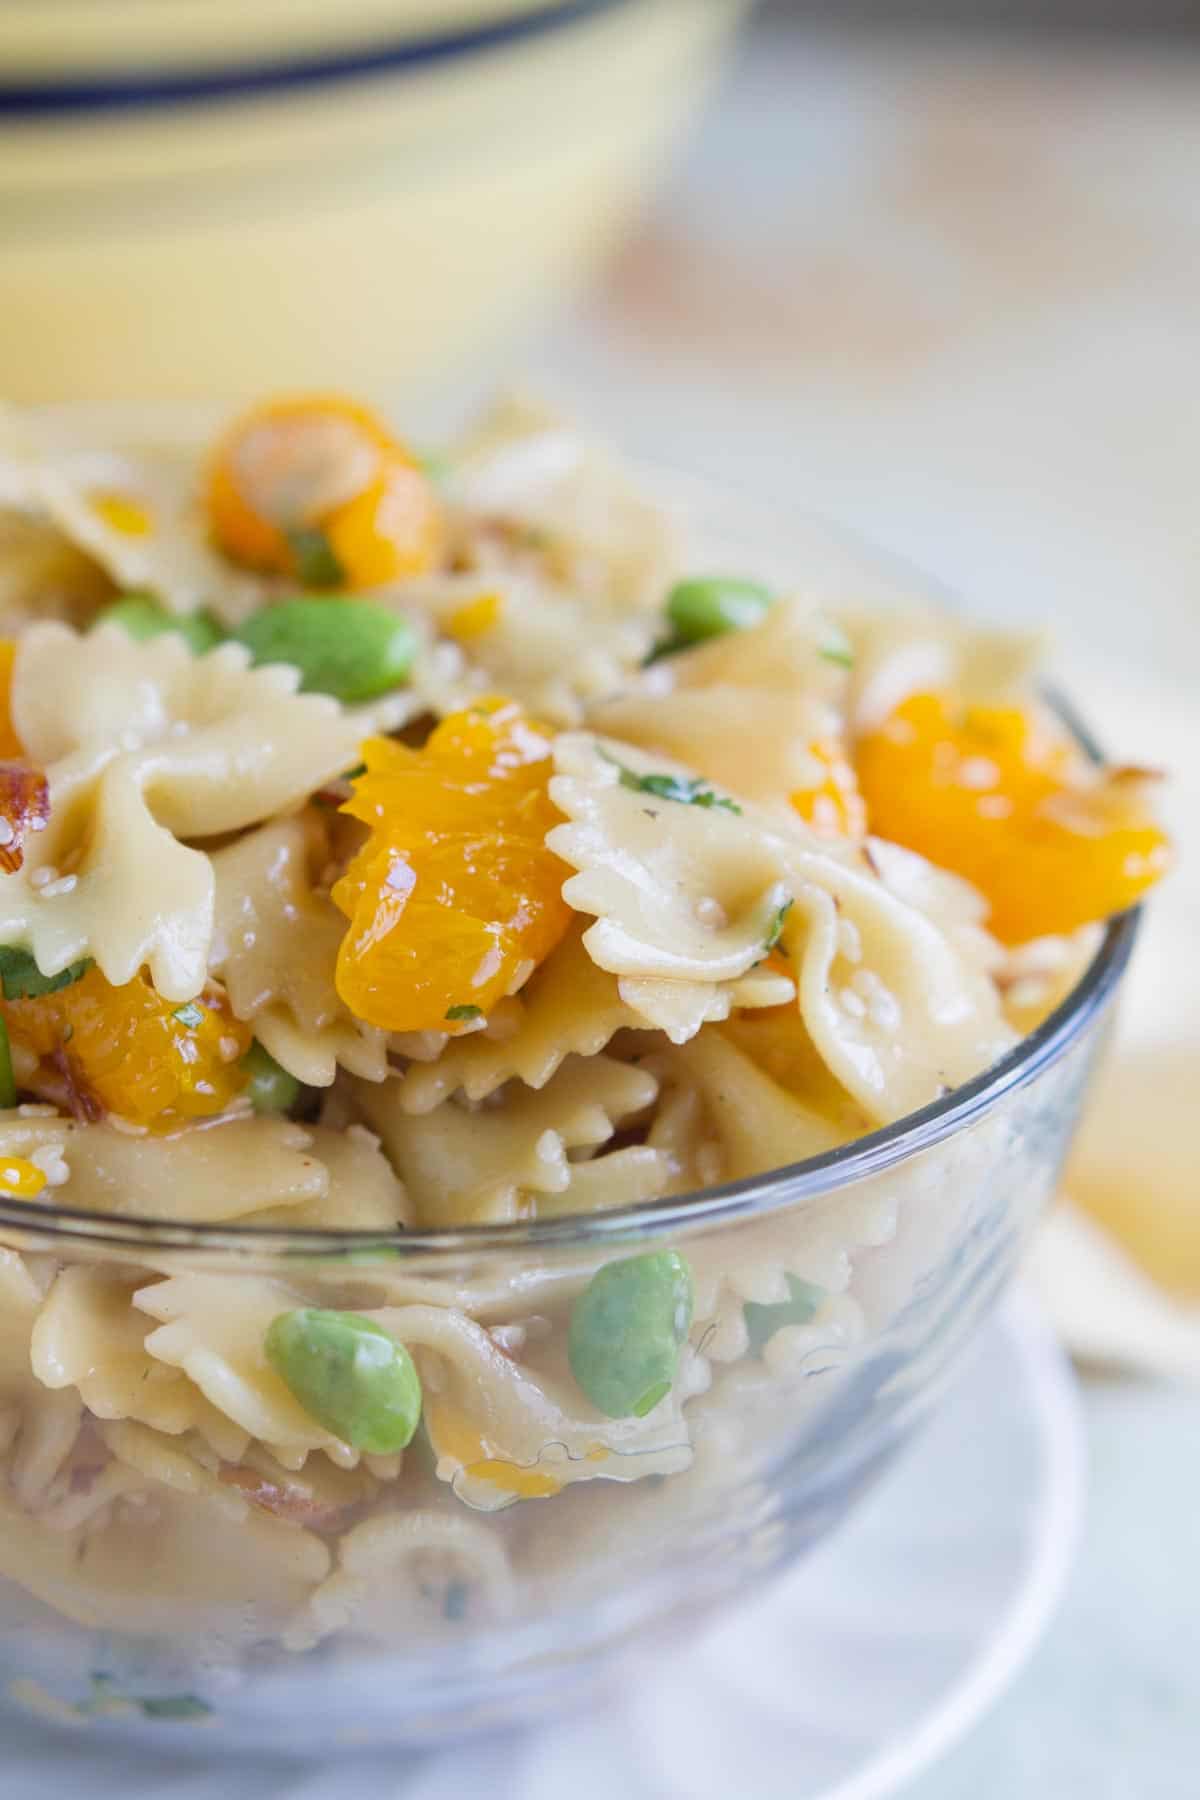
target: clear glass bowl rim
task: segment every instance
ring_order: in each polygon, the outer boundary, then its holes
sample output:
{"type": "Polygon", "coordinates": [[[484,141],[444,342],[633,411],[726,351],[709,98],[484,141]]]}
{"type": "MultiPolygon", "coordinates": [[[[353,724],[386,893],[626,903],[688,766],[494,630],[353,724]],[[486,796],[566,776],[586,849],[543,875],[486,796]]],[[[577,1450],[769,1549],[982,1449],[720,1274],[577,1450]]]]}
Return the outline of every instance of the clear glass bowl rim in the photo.
{"type": "Polygon", "coordinates": [[[550,1219],[461,1227],[453,1231],[340,1231],[167,1221],[0,1199],[0,1225],[46,1240],[119,1249],[194,1249],[242,1258],[359,1259],[365,1251],[379,1251],[400,1261],[532,1251],[559,1252],[670,1235],[677,1238],[796,1205],[883,1172],[920,1154],[975,1123],[1015,1092],[1035,1081],[1080,1041],[1107,1006],[1128,964],[1140,924],[1140,909],[1132,909],[1110,920],[1098,949],[1077,984],[1052,1013],[1004,1057],[977,1076],[921,1110],[826,1153],[733,1182],[611,1211],[550,1219]]]}

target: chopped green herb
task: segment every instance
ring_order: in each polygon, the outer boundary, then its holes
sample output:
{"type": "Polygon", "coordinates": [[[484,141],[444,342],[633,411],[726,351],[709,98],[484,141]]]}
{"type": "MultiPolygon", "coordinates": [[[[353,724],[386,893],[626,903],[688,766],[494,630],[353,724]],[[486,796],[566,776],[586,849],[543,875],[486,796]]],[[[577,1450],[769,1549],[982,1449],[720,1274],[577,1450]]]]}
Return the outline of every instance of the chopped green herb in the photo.
{"type": "Polygon", "coordinates": [[[203,1025],[205,1018],[204,1010],[194,1002],[188,1002],[173,1011],[173,1017],[191,1031],[197,1029],[203,1025]]]}
{"type": "Polygon", "coordinates": [[[472,1004],[459,1004],[448,1009],[444,1016],[447,1021],[462,1021],[475,1019],[482,1016],[482,1008],[472,1004]]]}
{"type": "Polygon", "coordinates": [[[0,1108],[7,1110],[17,1106],[17,1094],[8,1031],[4,1020],[0,1017],[0,1108]]]}
{"type": "Polygon", "coordinates": [[[126,1706],[137,1708],[146,1718],[179,1719],[195,1719],[212,1716],[213,1708],[206,1702],[191,1694],[144,1697],[122,1695],[112,1675],[98,1670],[90,1675],[91,1692],[88,1699],[71,1708],[79,1718],[87,1718],[126,1706]]]}
{"type": "Polygon", "coordinates": [[[415,451],[415,459],[424,474],[431,482],[440,483],[448,478],[453,468],[453,462],[449,455],[443,451],[431,448],[426,448],[415,451]]]}
{"type": "Polygon", "coordinates": [[[148,1698],[137,1701],[144,1716],[148,1718],[177,1719],[191,1719],[211,1716],[213,1708],[195,1695],[182,1694],[178,1695],[148,1698]]]}
{"type": "Polygon", "coordinates": [[[295,559],[297,575],[305,588],[317,590],[339,589],[345,582],[345,571],[325,533],[315,528],[299,528],[286,533],[287,541],[295,559]]]}
{"type": "Polygon", "coordinates": [[[808,1323],[825,1297],[823,1289],[789,1274],[786,1278],[790,1294],[789,1300],[773,1304],[746,1302],[743,1309],[748,1333],[750,1353],[760,1358],[764,1346],[777,1331],[787,1325],[808,1323]]]}
{"type": "Polygon", "coordinates": [[[620,763],[606,752],[601,754],[618,769],[620,784],[629,790],[651,794],[662,799],[709,809],[718,808],[740,815],[742,809],[730,798],[716,794],[708,784],[699,778],[681,777],[666,773],[637,774],[620,763]]]}
{"type": "Polygon", "coordinates": [[[789,897],[781,904],[772,917],[764,943],[764,949],[767,953],[774,948],[780,939],[785,921],[794,903],[793,898],[789,897]]]}
{"type": "Polygon", "coordinates": [[[689,642],[674,634],[657,642],[643,659],[641,667],[649,667],[660,660],[691,647],[689,642]]]}
{"type": "Polygon", "coordinates": [[[361,763],[344,772],[340,778],[342,781],[352,781],[361,778],[366,772],[366,767],[365,763],[361,763]]]}
{"type": "Polygon", "coordinates": [[[39,968],[32,954],[26,949],[13,946],[0,946],[0,991],[5,999],[12,1000],[38,997],[61,990],[79,980],[92,966],[92,958],[86,958],[70,965],[55,975],[46,975],[39,968]]]}
{"type": "Polygon", "coordinates": [[[851,670],[855,664],[854,650],[845,634],[836,626],[828,625],[826,638],[819,648],[819,654],[825,660],[851,670]]]}

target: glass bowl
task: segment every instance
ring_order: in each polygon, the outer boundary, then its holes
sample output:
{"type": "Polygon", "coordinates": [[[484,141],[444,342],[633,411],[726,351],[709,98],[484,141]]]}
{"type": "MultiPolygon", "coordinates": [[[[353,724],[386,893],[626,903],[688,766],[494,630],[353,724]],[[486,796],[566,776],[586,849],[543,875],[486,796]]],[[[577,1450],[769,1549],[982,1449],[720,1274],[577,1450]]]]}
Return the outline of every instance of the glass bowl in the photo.
{"type": "MultiPolygon", "coordinates": [[[[0,1586],[0,1702],[112,1734],[297,1750],[435,1741],[532,1717],[590,1695],[630,1657],[699,1622],[771,1578],[837,1524],[926,1416],[1010,1275],[1054,1187],[1138,927],[1134,912],[1112,920],[1075,990],[1001,1062],[921,1112],[820,1157],[689,1196],[616,1211],[451,1232],[361,1233],[167,1223],[0,1199],[0,1586]],[[339,1453],[245,1461],[245,1441],[227,1415],[249,1419],[264,1379],[263,1324],[303,1304],[387,1314],[420,1363],[426,1419],[399,1466],[339,1453]],[[690,1263],[696,1316],[672,1391],[643,1419],[607,1420],[573,1386],[564,1354],[571,1303],[602,1264],[671,1249],[690,1263]]],[[[781,519],[754,500],[660,470],[642,472],[713,567],[745,568],[782,583],[799,568],[814,599],[846,596],[887,609],[932,592],[926,577],[816,520],[781,519]]]]}
{"type": "Polygon", "coordinates": [[[3,1252],[7,1473],[0,1499],[0,1684],[9,1702],[118,1733],[189,1733],[216,1722],[224,1744],[313,1747],[434,1739],[530,1716],[592,1690],[625,1649],[693,1624],[768,1579],[836,1525],[923,1419],[1009,1276],[1054,1185],[1138,923],[1131,913],[1113,921],[1080,984],[1040,1027],[991,1070],[919,1113],[837,1151],[757,1178],[623,1211],[445,1233],[372,1234],[179,1225],[0,1201],[3,1252]],[[202,1389],[239,1411],[238,1382],[260,1379],[261,1317],[304,1303],[360,1311],[384,1308],[421,1363],[428,1422],[395,1471],[379,1462],[340,1471],[321,1454],[299,1469],[236,1467],[239,1435],[196,1395],[202,1389]],[[672,1393],[643,1420],[606,1420],[571,1389],[563,1351],[570,1300],[602,1263],[669,1248],[691,1264],[697,1317],[672,1393]],[[191,1412],[171,1415],[181,1397],[142,1347],[147,1331],[191,1332],[191,1412]],[[35,1365],[59,1387],[12,1374],[32,1320],[35,1365]],[[129,1302],[167,1277],[176,1283],[152,1317],[129,1302]],[[173,1437],[104,1414],[175,1418],[173,1437]],[[77,1436],[80,1390],[96,1415],[77,1436]]]}

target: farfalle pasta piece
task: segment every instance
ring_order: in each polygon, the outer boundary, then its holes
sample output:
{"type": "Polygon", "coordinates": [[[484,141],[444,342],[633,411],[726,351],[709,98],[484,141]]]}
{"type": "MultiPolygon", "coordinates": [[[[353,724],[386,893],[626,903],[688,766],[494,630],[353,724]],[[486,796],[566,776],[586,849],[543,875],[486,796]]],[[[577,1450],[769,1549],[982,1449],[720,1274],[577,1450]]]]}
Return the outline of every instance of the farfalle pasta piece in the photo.
{"type": "Polygon", "coordinates": [[[805,1026],[824,1061],[871,1121],[885,1124],[921,1107],[983,1070],[1017,1041],[1001,1015],[995,988],[975,963],[931,920],[871,876],[826,858],[798,858],[795,905],[783,927],[783,946],[797,969],[799,1004],[805,1026]]]}
{"type": "Polygon", "coordinates": [[[143,1286],[132,1296],[135,1307],[161,1323],[146,1335],[145,1348],[158,1361],[182,1371],[215,1407],[252,1438],[264,1443],[285,1467],[299,1467],[311,1451],[324,1449],[339,1466],[355,1467],[361,1453],[323,1428],[303,1409],[266,1358],[263,1342],[273,1319],[304,1302],[280,1282],[263,1276],[188,1273],[143,1286]]]}
{"type": "Polygon", "coordinates": [[[79,1210],[182,1222],[216,1223],[248,1217],[267,1209],[297,1206],[320,1199],[328,1192],[329,1175],[313,1153],[311,1132],[285,1119],[236,1115],[168,1137],[135,1134],[103,1124],[79,1125],[68,1119],[46,1116],[24,1117],[0,1113],[0,1156],[44,1161],[48,1155],[56,1167],[55,1184],[43,1190],[43,1196],[79,1210]]]}
{"type": "Polygon", "coordinates": [[[0,1250],[0,1457],[17,1506],[30,1510],[42,1504],[75,1443],[82,1421],[82,1403],[76,1391],[49,1393],[39,1381],[31,1360],[31,1338],[44,1293],[27,1259],[13,1249],[0,1250]]]}
{"type": "Polygon", "coordinates": [[[309,1127],[312,1152],[327,1176],[327,1190],[308,1199],[274,1208],[255,1216],[255,1224],[286,1229],[390,1232],[416,1224],[407,1192],[381,1149],[379,1139],[361,1123],[353,1123],[340,1130],[323,1124],[309,1127]]]}
{"type": "Polygon", "coordinates": [[[339,1065],[368,1080],[382,1080],[387,1070],[386,1034],[353,1017],[336,992],[334,969],[346,922],[326,894],[315,891],[312,878],[314,859],[329,857],[322,829],[314,818],[295,815],[262,826],[211,857],[216,883],[214,930],[210,966],[224,983],[235,1016],[253,1025],[255,1035],[277,1062],[308,1086],[330,1086],[339,1065]]]}
{"type": "Polygon", "coordinates": [[[535,571],[570,593],[604,600],[635,611],[656,610],[678,562],[677,535],[669,515],[635,485],[614,457],[566,422],[526,399],[510,395],[496,404],[455,451],[445,493],[456,510],[460,553],[484,570],[497,561],[509,568],[522,553],[535,571]]]}
{"type": "Polygon", "coordinates": [[[779,600],[756,627],[725,634],[695,648],[659,660],[621,692],[599,700],[588,711],[588,725],[605,736],[664,753],[678,763],[699,770],[737,796],[763,804],[790,805],[793,794],[819,786],[824,773],[813,747],[838,735],[840,717],[835,702],[847,679],[844,667],[827,656],[832,627],[801,600],[779,600]]]}
{"type": "Polygon", "coordinates": [[[436,1060],[413,1063],[393,1091],[405,1112],[424,1114],[458,1091],[473,1103],[486,1098],[514,1076],[531,1088],[543,1088],[569,1055],[594,1056],[623,1028],[650,1027],[622,1001],[615,978],[595,964],[582,944],[580,929],[574,929],[533,975],[514,1005],[520,1009],[515,1028],[497,1036],[482,1032],[448,1042],[436,1060]]]}
{"type": "Polygon", "coordinates": [[[170,613],[182,614],[210,605],[229,626],[236,626],[263,598],[263,584],[230,567],[212,548],[200,496],[199,459],[194,447],[180,446],[93,449],[50,445],[16,422],[0,452],[0,499],[36,519],[48,520],[122,590],[151,592],[170,613]]]}
{"type": "Polygon", "coordinates": [[[518,1363],[504,1353],[487,1330],[469,1318],[441,1307],[416,1305],[381,1309],[369,1316],[417,1355],[426,1395],[424,1418],[441,1480],[450,1481],[459,1499],[481,1511],[497,1510],[519,1499],[549,1498],[571,1483],[596,1479],[635,1480],[648,1474],[675,1472],[687,1466],[690,1456],[679,1396],[673,1392],[643,1418],[612,1419],[592,1412],[564,1368],[518,1363]]]}
{"type": "Polygon", "coordinates": [[[449,577],[408,591],[409,610],[420,609],[460,648],[459,668],[427,659],[416,675],[443,714],[466,705],[479,694],[501,692],[517,700],[535,716],[557,726],[580,725],[588,702],[619,687],[644,659],[653,639],[653,623],[599,599],[588,600],[528,577],[498,573],[491,577],[449,577]]]}
{"type": "MultiPolygon", "coordinates": [[[[564,897],[575,910],[596,915],[583,940],[591,957],[602,968],[635,982],[690,984],[708,990],[699,1012],[718,986],[747,974],[768,952],[777,934],[779,920],[791,897],[778,844],[732,805],[684,803],[638,787],[642,778],[676,774],[685,782],[693,778],[644,752],[619,744],[607,745],[585,733],[565,733],[556,740],[551,797],[569,821],[548,833],[547,844],[577,872],[563,886],[564,897]]],[[[622,997],[656,1024],[670,1011],[654,1007],[660,990],[626,986],[622,997]]],[[[685,1006],[678,1029],[684,1037],[695,1029],[696,1011],[685,1006]]]]}
{"type": "Polygon", "coordinates": [[[154,1322],[134,1307],[133,1296],[145,1278],[124,1270],[81,1264],[61,1269],[38,1312],[32,1333],[30,1357],[33,1372],[47,1390],[74,1390],[94,1417],[103,1420],[134,1420],[172,1437],[197,1430],[221,1457],[237,1462],[248,1448],[249,1436],[212,1405],[182,1371],[153,1357],[144,1345],[154,1322]]]}
{"type": "Polygon", "coordinates": [[[336,1568],[316,1590],[302,1615],[288,1628],[288,1647],[305,1648],[336,1631],[350,1629],[357,1637],[394,1644],[422,1625],[433,1626],[450,1616],[492,1622],[506,1618],[516,1602],[516,1584],[506,1548],[494,1532],[466,1515],[417,1507],[390,1512],[356,1524],[338,1541],[336,1568]]]}
{"type": "Polygon", "coordinates": [[[156,1483],[154,1508],[114,1506],[72,1530],[56,1530],[23,1512],[13,1498],[0,1491],[0,1572],[67,1618],[90,1628],[168,1638],[177,1633],[181,1616],[200,1640],[249,1645],[282,1631],[330,1570],[331,1554],[319,1536],[252,1508],[233,1531],[208,1495],[183,1495],[156,1483]],[[213,1557],[214,1528],[221,1534],[221,1555],[213,1557]]]}
{"type": "Polygon", "coordinates": [[[969,699],[986,700],[1026,688],[1043,654],[1044,638],[1038,633],[988,628],[967,621],[944,606],[903,607],[872,610],[849,609],[838,616],[852,647],[853,660],[849,699],[850,726],[855,735],[878,728],[907,697],[922,691],[949,688],[969,699]]]}
{"type": "Polygon", "coordinates": [[[542,1196],[564,1197],[570,1189],[575,1169],[568,1152],[595,1149],[607,1142],[622,1123],[650,1108],[658,1091],[654,1076],[603,1056],[571,1056],[541,1091],[516,1090],[501,1108],[468,1111],[451,1101],[422,1116],[402,1112],[388,1083],[376,1090],[359,1084],[356,1103],[381,1140],[406,1189],[418,1223],[434,1230],[468,1223],[499,1222],[538,1213],[542,1196]]]}
{"type": "Polygon", "coordinates": [[[934,864],[916,852],[871,835],[866,841],[865,852],[872,870],[887,889],[939,926],[969,960],[985,973],[995,976],[1007,958],[1004,949],[986,928],[988,902],[966,879],[934,864]]]}
{"type": "MultiPolygon", "coordinates": [[[[583,943],[581,927],[574,928],[512,1001],[515,1017],[499,1029],[448,1041],[436,1057],[414,1061],[400,1081],[397,1092],[404,1111],[424,1114],[458,1091],[470,1101],[483,1100],[513,1077],[533,1088],[542,1088],[569,1055],[593,1056],[604,1049],[618,1031],[656,1029],[644,1009],[654,1004],[644,987],[632,991],[643,1000],[638,1011],[622,996],[626,985],[592,961],[583,943]]],[[[727,1017],[732,1006],[775,1006],[795,997],[795,986],[787,975],[778,970],[752,973],[713,995],[703,992],[700,1018],[727,1017]]]]}
{"type": "Polygon", "coordinates": [[[28,943],[40,967],[51,974],[90,954],[113,985],[127,983],[147,963],[155,986],[169,1001],[193,998],[204,986],[212,937],[214,880],[209,857],[186,842],[238,830],[293,807],[352,763],[364,734],[380,717],[379,708],[351,713],[326,696],[297,694],[298,672],[285,666],[250,669],[246,650],[231,644],[196,659],[174,633],[137,643],[115,626],[81,637],[58,623],[31,625],[19,641],[12,685],[12,719],[27,754],[50,778],[48,827],[29,842],[22,871],[0,881],[0,943],[28,943]]]}
{"type": "Polygon", "coordinates": [[[59,618],[76,625],[85,624],[111,593],[111,584],[102,571],[47,520],[8,510],[0,495],[0,630],[13,633],[35,619],[59,618]]]}
{"type": "Polygon", "coordinates": [[[722,1180],[738,1180],[833,1150],[845,1138],[840,1121],[777,1085],[719,1031],[706,1032],[671,1054],[672,1060],[695,1086],[702,1099],[710,1130],[720,1150],[722,1180]]]}

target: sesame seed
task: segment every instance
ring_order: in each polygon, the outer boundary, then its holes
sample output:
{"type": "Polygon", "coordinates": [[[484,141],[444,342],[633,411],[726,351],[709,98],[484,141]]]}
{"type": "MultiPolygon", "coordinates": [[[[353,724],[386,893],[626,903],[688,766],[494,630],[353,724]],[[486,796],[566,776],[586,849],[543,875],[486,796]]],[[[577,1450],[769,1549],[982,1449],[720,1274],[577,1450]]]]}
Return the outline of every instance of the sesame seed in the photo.
{"type": "Polygon", "coordinates": [[[64,896],[72,892],[78,884],[78,877],[73,873],[42,884],[40,890],[43,898],[47,899],[64,896]]]}
{"type": "Polygon", "coordinates": [[[711,896],[704,896],[695,901],[694,912],[699,923],[709,929],[718,930],[724,928],[728,923],[728,917],[724,908],[716,898],[711,896]]]}
{"type": "Polygon", "coordinates": [[[861,934],[856,924],[850,918],[842,917],[838,919],[837,936],[839,952],[849,962],[858,963],[862,957],[862,945],[861,934]]]}

